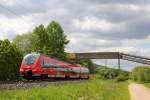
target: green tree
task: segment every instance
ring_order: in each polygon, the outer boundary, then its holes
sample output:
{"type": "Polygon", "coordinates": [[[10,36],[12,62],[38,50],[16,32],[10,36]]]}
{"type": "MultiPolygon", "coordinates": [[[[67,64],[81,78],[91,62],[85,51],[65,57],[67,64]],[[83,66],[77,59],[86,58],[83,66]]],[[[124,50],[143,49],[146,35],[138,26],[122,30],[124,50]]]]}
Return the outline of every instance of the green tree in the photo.
{"type": "Polygon", "coordinates": [[[17,45],[13,45],[15,44],[9,42],[9,40],[3,40],[5,41],[0,40],[0,80],[13,80],[17,78],[17,74],[19,70],[19,67],[21,63],[22,59],[23,56],[21,51],[15,46],[17,45]]]}
{"type": "Polygon", "coordinates": [[[26,54],[30,52],[31,50],[30,49],[31,45],[31,41],[32,35],[31,37],[32,34],[31,33],[27,33],[27,34],[18,35],[14,38],[13,43],[17,45],[16,46],[22,50],[24,54],[26,54]]]}
{"type": "Polygon", "coordinates": [[[31,45],[32,43],[32,51],[37,51],[41,53],[45,53],[45,48],[48,48],[47,45],[49,42],[48,34],[47,33],[44,27],[44,25],[40,24],[42,25],[37,26],[33,31],[32,36],[31,42],[32,40],[31,45]]]}
{"type": "Polygon", "coordinates": [[[60,58],[64,60],[66,56],[66,53],[64,52],[65,46],[70,42],[66,39],[66,35],[65,35],[63,30],[61,26],[60,26],[58,22],[52,21],[47,27],[46,29],[48,34],[49,40],[49,42],[47,48],[48,46],[48,50],[46,47],[45,49],[45,53],[52,57],[59,58],[60,60],[60,58]]]}
{"type": "Polygon", "coordinates": [[[140,83],[143,83],[146,82],[144,83],[148,82],[146,83],[150,82],[150,67],[148,66],[140,66],[142,67],[137,67],[132,70],[132,75],[131,73],[132,80],[136,81],[140,83]]]}
{"type": "Polygon", "coordinates": [[[17,46],[18,47],[24,52],[24,54],[28,53],[32,51],[33,52],[39,52],[46,55],[63,60],[67,59],[66,58],[66,54],[64,50],[65,48],[65,46],[70,42],[66,39],[66,35],[65,35],[63,30],[61,26],[60,26],[58,22],[53,21],[50,23],[49,24],[45,30],[44,24],[43,26],[42,24],[34,28],[33,32],[32,32],[28,34],[18,35],[13,41],[17,46]]]}

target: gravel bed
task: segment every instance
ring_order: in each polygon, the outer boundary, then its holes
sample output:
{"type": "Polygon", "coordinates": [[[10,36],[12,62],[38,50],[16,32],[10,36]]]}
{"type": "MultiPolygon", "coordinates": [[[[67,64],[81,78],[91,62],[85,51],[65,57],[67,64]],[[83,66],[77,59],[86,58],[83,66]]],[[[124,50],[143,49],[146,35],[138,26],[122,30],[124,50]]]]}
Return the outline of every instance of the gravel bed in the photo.
{"type": "Polygon", "coordinates": [[[62,84],[73,83],[77,83],[87,81],[85,80],[56,80],[54,81],[18,81],[20,82],[13,81],[15,82],[12,81],[0,82],[0,90],[11,90],[21,88],[27,89],[25,88],[39,87],[45,87],[49,85],[50,84],[57,85],[62,84]]]}

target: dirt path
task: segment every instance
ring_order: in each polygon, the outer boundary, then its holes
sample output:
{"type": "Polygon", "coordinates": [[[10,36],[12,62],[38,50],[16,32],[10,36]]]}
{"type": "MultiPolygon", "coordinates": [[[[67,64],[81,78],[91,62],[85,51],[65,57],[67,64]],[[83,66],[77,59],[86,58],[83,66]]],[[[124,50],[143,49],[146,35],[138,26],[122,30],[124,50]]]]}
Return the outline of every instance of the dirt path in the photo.
{"type": "Polygon", "coordinates": [[[150,100],[150,89],[149,89],[145,87],[141,84],[132,83],[128,86],[131,97],[131,100],[150,100]]]}

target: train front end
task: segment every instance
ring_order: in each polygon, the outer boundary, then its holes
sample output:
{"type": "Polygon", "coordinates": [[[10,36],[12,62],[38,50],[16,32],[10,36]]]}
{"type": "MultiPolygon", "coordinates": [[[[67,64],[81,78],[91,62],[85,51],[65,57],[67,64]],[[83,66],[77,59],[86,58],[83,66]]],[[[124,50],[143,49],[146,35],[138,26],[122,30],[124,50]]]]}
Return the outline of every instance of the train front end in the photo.
{"type": "Polygon", "coordinates": [[[28,55],[24,56],[21,66],[20,67],[19,73],[20,71],[20,76],[22,76],[27,79],[33,78],[32,77],[34,73],[34,76],[37,72],[38,74],[38,68],[36,67],[38,62],[38,60],[40,56],[40,54],[36,53],[29,53],[31,54],[26,54],[28,55]]]}

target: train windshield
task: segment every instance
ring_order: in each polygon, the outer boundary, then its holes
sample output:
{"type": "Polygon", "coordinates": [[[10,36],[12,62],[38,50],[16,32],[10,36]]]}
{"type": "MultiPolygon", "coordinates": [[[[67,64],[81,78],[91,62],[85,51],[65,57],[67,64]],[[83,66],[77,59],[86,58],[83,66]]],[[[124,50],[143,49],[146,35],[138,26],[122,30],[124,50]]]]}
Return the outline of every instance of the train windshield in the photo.
{"type": "Polygon", "coordinates": [[[34,64],[36,60],[40,55],[41,54],[29,54],[25,56],[23,60],[23,64],[29,65],[34,64]]]}

